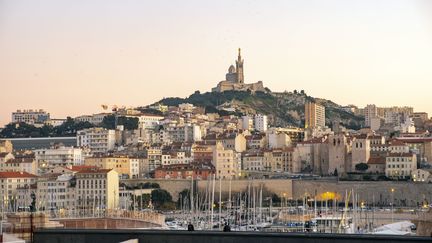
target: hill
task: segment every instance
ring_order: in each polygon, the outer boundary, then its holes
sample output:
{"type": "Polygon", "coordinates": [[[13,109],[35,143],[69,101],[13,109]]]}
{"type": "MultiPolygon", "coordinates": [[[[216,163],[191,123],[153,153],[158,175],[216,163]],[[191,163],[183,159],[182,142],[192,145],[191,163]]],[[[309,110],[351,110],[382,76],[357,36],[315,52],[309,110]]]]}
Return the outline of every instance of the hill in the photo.
{"type": "Polygon", "coordinates": [[[222,93],[208,92],[201,94],[198,90],[187,98],[165,98],[156,103],[173,106],[183,103],[190,103],[196,106],[204,107],[207,113],[218,113],[222,115],[233,114],[237,115],[261,113],[269,116],[269,123],[274,126],[295,126],[304,127],[304,106],[306,101],[314,101],[322,105],[326,108],[326,125],[330,126],[334,120],[339,120],[342,125],[351,129],[358,129],[362,127],[364,122],[364,118],[343,110],[341,106],[329,100],[309,96],[303,92],[284,92],[280,93],[270,92],[266,93],[262,92],[253,93],[244,91],[226,91],[222,93]]]}

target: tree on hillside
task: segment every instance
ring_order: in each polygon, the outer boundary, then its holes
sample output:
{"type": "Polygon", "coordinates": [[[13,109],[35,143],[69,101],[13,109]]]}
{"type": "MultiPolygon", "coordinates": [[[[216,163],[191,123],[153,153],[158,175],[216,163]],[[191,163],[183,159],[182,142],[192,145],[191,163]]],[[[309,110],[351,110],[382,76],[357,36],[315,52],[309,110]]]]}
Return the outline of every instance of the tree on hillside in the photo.
{"type": "MultiPolygon", "coordinates": [[[[133,130],[138,128],[139,119],[137,118],[132,117],[118,116],[117,119],[117,125],[123,125],[125,130],[133,130]]],[[[105,116],[102,121],[101,126],[107,129],[115,129],[116,124],[116,116],[112,114],[112,115],[105,116]]]]}
{"type": "Polygon", "coordinates": [[[7,138],[17,138],[36,137],[41,137],[40,129],[35,127],[35,126],[22,122],[18,123],[10,123],[5,126],[0,133],[0,137],[7,138]]]}

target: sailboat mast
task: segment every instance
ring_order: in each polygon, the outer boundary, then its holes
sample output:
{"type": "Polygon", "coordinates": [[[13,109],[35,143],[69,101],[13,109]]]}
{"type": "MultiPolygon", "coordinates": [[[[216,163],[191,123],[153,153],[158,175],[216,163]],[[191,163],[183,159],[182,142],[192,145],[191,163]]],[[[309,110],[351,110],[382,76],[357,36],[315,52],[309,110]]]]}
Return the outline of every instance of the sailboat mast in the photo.
{"type": "Polygon", "coordinates": [[[211,224],[210,226],[212,231],[213,228],[213,224],[214,210],[213,203],[214,205],[214,201],[215,185],[215,175],[213,175],[212,189],[211,200],[211,222],[210,220],[211,224]]]}

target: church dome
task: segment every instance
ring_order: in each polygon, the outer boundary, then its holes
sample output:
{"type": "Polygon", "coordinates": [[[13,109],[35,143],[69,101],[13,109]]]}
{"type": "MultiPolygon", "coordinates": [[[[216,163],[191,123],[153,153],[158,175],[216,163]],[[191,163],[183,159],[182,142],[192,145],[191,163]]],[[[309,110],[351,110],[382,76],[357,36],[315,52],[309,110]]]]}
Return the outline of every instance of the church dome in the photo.
{"type": "Polygon", "coordinates": [[[228,70],[228,73],[235,73],[236,71],[235,67],[232,65],[231,65],[228,70]]]}

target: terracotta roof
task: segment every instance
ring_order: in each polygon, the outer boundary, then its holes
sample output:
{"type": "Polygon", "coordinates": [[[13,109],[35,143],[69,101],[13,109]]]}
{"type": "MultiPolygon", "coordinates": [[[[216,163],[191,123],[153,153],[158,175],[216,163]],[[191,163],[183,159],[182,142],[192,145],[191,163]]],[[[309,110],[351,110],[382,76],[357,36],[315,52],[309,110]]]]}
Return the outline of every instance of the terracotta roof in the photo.
{"type": "Polygon", "coordinates": [[[35,178],[38,176],[25,172],[19,172],[13,171],[10,171],[6,172],[0,172],[0,178],[35,178]]]}
{"type": "Polygon", "coordinates": [[[94,167],[90,168],[86,168],[81,170],[76,173],[79,174],[97,174],[101,173],[105,174],[111,171],[113,169],[101,169],[94,167]]]}
{"type": "Polygon", "coordinates": [[[400,137],[395,139],[406,143],[417,143],[432,142],[432,137],[426,137],[422,138],[416,137],[400,137]]]}
{"type": "Polygon", "coordinates": [[[402,141],[394,139],[391,141],[390,142],[390,146],[405,146],[406,144],[402,141]]]}
{"type": "Polygon", "coordinates": [[[386,162],[386,158],[384,157],[370,157],[367,163],[368,164],[385,164],[386,162]]]}
{"type": "Polygon", "coordinates": [[[82,170],[90,169],[94,168],[93,169],[97,168],[96,169],[98,168],[94,166],[83,165],[79,165],[77,166],[73,166],[70,168],[67,169],[77,172],[78,172],[82,170]]]}

